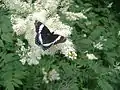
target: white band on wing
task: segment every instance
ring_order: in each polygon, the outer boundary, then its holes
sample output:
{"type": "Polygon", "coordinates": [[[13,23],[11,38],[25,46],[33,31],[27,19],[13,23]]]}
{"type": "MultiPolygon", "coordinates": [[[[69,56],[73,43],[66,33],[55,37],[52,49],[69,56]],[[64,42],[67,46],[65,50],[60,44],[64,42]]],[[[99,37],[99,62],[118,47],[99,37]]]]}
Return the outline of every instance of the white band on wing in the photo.
{"type": "Polygon", "coordinates": [[[54,42],[53,40],[53,44],[59,40],[60,40],[61,36],[58,36],[54,42]]]}
{"type": "Polygon", "coordinates": [[[41,45],[46,47],[51,45],[52,43],[53,45],[53,42],[45,44],[43,44],[43,40],[42,39],[41,34],[39,34],[39,38],[41,45]]]}
{"type": "Polygon", "coordinates": [[[41,42],[42,45],[48,47],[46,46],[51,46],[49,45],[53,44],[59,40],[60,40],[61,36],[58,36],[57,39],[56,39],[52,42],[51,43],[43,44],[43,42],[41,42]]]}
{"type": "Polygon", "coordinates": [[[47,47],[53,44],[52,41],[51,43],[43,44],[42,45],[46,47],[47,47]]]}
{"type": "Polygon", "coordinates": [[[43,41],[41,35],[42,34],[39,34],[39,38],[41,45],[43,45],[43,41]]]}
{"type": "Polygon", "coordinates": [[[41,33],[42,30],[44,26],[44,24],[41,24],[39,27],[39,32],[37,33],[41,33]]]}

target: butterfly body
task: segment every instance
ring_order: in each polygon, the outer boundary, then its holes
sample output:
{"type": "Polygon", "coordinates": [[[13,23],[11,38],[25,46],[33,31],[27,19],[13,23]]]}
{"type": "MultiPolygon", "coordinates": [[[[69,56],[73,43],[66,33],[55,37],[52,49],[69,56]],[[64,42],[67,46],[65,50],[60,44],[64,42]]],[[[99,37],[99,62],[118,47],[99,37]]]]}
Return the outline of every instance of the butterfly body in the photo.
{"type": "Polygon", "coordinates": [[[63,36],[56,34],[55,35],[53,31],[52,34],[47,27],[43,24],[40,22],[36,20],[35,23],[36,35],[35,39],[35,43],[39,46],[41,46],[43,50],[47,50],[49,48],[53,45],[60,43],[62,43],[66,41],[66,38],[63,36]]]}

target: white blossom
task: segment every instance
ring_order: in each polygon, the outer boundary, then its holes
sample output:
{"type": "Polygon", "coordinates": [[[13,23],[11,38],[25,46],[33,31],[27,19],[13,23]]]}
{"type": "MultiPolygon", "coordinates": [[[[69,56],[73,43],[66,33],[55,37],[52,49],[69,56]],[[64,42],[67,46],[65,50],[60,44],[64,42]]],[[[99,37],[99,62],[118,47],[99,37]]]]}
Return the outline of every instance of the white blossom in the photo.
{"type": "Polygon", "coordinates": [[[13,25],[13,28],[17,35],[20,35],[24,34],[26,29],[25,20],[20,18],[16,18],[13,16],[10,17],[12,18],[11,21],[13,25]]]}
{"type": "Polygon", "coordinates": [[[61,13],[67,12],[67,11],[69,7],[73,1],[74,0],[63,0],[61,1],[59,6],[61,7],[59,11],[63,12],[61,13]]]}
{"type": "Polygon", "coordinates": [[[42,67],[42,72],[44,76],[43,75],[43,80],[45,83],[49,83],[51,81],[60,80],[60,77],[58,72],[54,69],[50,70],[52,71],[46,72],[44,67],[43,69],[42,67]]]}
{"type": "Polygon", "coordinates": [[[114,69],[119,70],[120,70],[120,62],[116,62],[114,66],[114,69]]]}
{"type": "Polygon", "coordinates": [[[29,65],[35,64],[34,65],[40,64],[39,63],[38,59],[40,59],[42,58],[33,54],[36,52],[35,50],[33,51],[32,52],[30,47],[26,48],[24,46],[25,44],[22,40],[18,39],[17,38],[17,43],[16,43],[19,47],[20,45],[20,49],[15,52],[20,53],[17,55],[19,55],[21,59],[20,60],[23,65],[27,62],[29,65]]]}
{"type": "Polygon", "coordinates": [[[10,10],[14,10],[13,9],[17,12],[11,15],[11,20],[13,27],[14,33],[15,31],[17,35],[25,35],[25,39],[29,42],[28,43],[29,48],[25,48],[23,44],[20,49],[16,52],[19,52],[19,55],[21,59],[20,61],[21,61],[23,65],[27,62],[29,65],[36,64],[34,65],[38,64],[40,59],[41,59],[41,55],[50,54],[48,55],[53,55],[57,52],[56,51],[60,50],[62,54],[63,54],[67,57],[72,59],[76,59],[77,57],[76,51],[72,42],[72,40],[68,39],[68,37],[71,35],[72,31],[73,28],[65,24],[64,24],[60,21],[60,17],[57,13],[57,8],[59,5],[63,7],[58,10],[61,11],[65,11],[63,12],[71,18],[72,16],[73,20],[76,20],[80,18],[86,18],[84,19],[88,18],[82,14],[84,13],[79,13],[67,12],[67,10],[69,6],[72,1],[73,0],[63,0],[61,3],[61,0],[36,0],[35,3],[31,3],[31,0],[27,0],[29,3],[21,1],[22,0],[4,0],[6,6],[9,7],[10,10]],[[44,51],[41,47],[35,44],[35,35],[36,37],[35,27],[34,22],[35,24],[35,20],[37,20],[41,22],[47,26],[50,30],[51,32],[54,31],[56,35],[57,34],[61,35],[65,37],[66,37],[67,39],[66,42],[55,45],[53,45],[48,49],[44,51]],[[23,17],[24,16],[26,17],[23,17]]]}
{"type": "Polygon", "coordinates": [[[49,81],[47,77],[47,73],[48,74],[45,70],[45,68],[42,68],[42,72],[44,76],[43,75],[43,80],[45,83],[49,83],[49,81]]]}
{"type": "Polygon", "coordinates": [[[50,81],[59,80],[60,79],[59,74],[55,69],[54,69],[50,71],[48,77],[50,81]]]}
{"type": "Polygon", "coordinates": [[[68,12],[64,12],[64,14],[65,14],[67,19],[72,20],[77,20],[81,18],[82,19],[86,19],[88,18],[84,15],[83,14],[82,12],[78,13],[68,12]]]}
{"type": "MultiPolygon", "coordinates": [[[[22,33],[21,30],[21,27],[20,30],[20,31],[15,30],[16,33],[20,32],[20,34],[23,33],[25,33],[25,39],[27,39],[30,46],[30,50],[28,51],[31,51],[32,54],[28,56],[30,57],[26,59],[26,63],[27,61],[29,65],[36,64],[38,63],[38,59],[37,61],[38,58],[41,59],[41,55],[48,54],[54,55],[57,50],[61,50],[61,54],[62,53],[67,57],[72,59],[76,59],[77,55],[75,52],[76,52],[74,48],[74,46],[71,40],[67,39],[68,40],[64,43],[61,43],[57,45],[54,45],[47,50],[45,52],[39,45],[38,47],[35,43],[35,37],[36,35],[34,23],[35,19],[45,22],[44,24],[49,28],[51,32],[53,31],[57,34],[61,35],[65,37],[68,37],[71,33],[72,28],[71,27],[66,25],[59,21],[59,17],[57,14],[56,16],[51,18],[47,20],[46,21],[46,17],[45,19],[37,17],[38,15],[42,17],[43,14],[41,14],[42,12],[38,13],[34,12],[36,13],[33,13],[33,15],[29,15],[26,19],[24,23],[25,23],[26,27],[25,26],[26,30],[25,32],[24,29],[22,33]],[[34,62],[35,60],[35,64],[34,62]]],[[[21,61],[23,60],[25,63],[25,59],[22,59],[21,61]]],[[[27,57],[28,57],[27,53],[26,56],[27,57]]],[[[47,14],[44,14],[44,16],[45,15],[47,14]]],[[[21,24],[20,22],[19,24],[21,24]]],[[[44,13],[46,12],[43,12],[44,13]]]]}
{"type": "Polygon", "coordinates": [[[105,36],[100,36],[100,40],[102,41],[106,41],[108,40],[103,37],[105,36]]]}
{"type": "Polygon", "coordinates": [[[71,51],[68,53],[68,57],[72,59],[73,61],[73,59],[77,59],[77,54],[75,52],[71,51]]]}
{"type": "Polygon", "coordinates": [[[120,31],[118,31],[118,36],[120,36],[120,31]]]}
{"type": "Polygon", "coordinates": [[[97,43],[93,42],[93,47],[98,49],[101,50],[103,49],[103,44],[100,42],[96,44],[97,43]]]}
{"type": "Polygon", "coordinates": [[[112,1],[107,7],[110,8],[112,7],[113,3],[112,1]]]}
{"type": "Polygon", "coordinates": [[[88,59],[92,60],[97,59],[99,59],[93,54],[89,54],[87,53],[86,55],[88,59]]]}
{"type": "Polygon", "coordinates": [[[87,21],[85,22],[86,26],[88,26],[92,24],[91,21],[87,21]]]}
{"type": "Polygon", "coordinates": [[[22,41],[23,40],[17,39],[17,43],[15,43],[19,46],[22,46],[26,44],[22,41]]]}
{"type": "Polygon", "coordinates": [[[50,11],[48,12],[54,13],[56,11],[59,4],[60,0],[45,0],[45,4],[46,3],[44,7],[46,7],[44,8],[50,11]]]}
{"type": "Polygon", "coordinates": [[[25,13],[23,14],[28,13],[32,12],[32,8],[30,4],[22,1],[20,0],[3,0],[6,6],[11,10],[15,10],[16,12],[16,14],[22,14],[25,13]]]}
{"type": "Polygon", "coordinates": [[[83,37],[87,37],[87,35],[85,34],[83,34],[83,37]]]}
{"type": "Polygon", "coordinates": [[[61,52],[67,57],[73,60],[77,58],[76,49],[75,51],[74,46],[72,42],[70,41],[72,40],[68,40],[64,43],[60,44],[59,49],[60,47],[61,52]]]}

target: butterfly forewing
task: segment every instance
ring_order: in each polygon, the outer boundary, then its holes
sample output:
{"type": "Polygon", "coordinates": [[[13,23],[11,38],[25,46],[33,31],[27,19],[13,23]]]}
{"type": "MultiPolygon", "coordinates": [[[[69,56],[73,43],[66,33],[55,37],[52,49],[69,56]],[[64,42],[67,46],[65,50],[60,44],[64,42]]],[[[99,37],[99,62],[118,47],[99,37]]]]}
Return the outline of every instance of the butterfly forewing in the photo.
{"type": "Polygon", "coordinates": [[[39,34],[37,32],[35,39],[35,44],[39,45],[37,46],[41,45],[41,43],[39,39],[39,34]]]}
{"type": "Polygon", "coordinates": [[[41,26],[42,24],[42,23],[36,20],[34,24],[35,24],[36,33],[40,32],[39,31],[40,24],[41,26]]]}
{"type": "Polygon", "coordinates": [[[49,35],[47,36],[51,35],[51,33],[47,27],[45,26],[44,26],[41,32],[41,35],[49,35]]]}

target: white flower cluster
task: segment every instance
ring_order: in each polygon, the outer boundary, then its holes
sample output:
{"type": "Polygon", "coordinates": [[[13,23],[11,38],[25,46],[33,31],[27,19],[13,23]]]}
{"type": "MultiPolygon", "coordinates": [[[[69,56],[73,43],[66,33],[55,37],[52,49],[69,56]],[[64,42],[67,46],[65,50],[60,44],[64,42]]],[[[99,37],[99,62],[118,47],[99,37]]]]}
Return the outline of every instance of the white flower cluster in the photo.
{"type": "Polygon", "coordinates": [[[61,0],[61,2],[59,6],[62,7],[58,10],[61,11],[62,13],[67,12],[67,11],[69,7],[73,1],[74,0],[61,0]]]}
{"type": "Polygon", "coordinates": [[[71,21],[74,21],[80,19],[87,19],[87,18],[82,12],[82,11],[78,13],[68,12],[67,10],[72,2],[74,1],[72,0],[63,0],[60,5],[60,7],[63,7],[59,9],[61,10],[58,10],[62,12],[62,14],[63,14],[67,17],[65,18],[71,21]]]}
{"type": "Polygon", "coordinates": [[[47,73],[45,70],[45,68],[43,68],[42,70],[43,76],[44,74],[43,80],[45,83],[49,83],[51,81],[60,80],[60,77],[58,72],[54,69],[53,69],[47,73]]]}
{"type": "Polygon", "coordinates": [[[77,20],[81,18],[81,19],[84,18],[82,19],[86,19],[88,18],[84,15],[82,15],[84,14],[80,12],[80,13],[67,12],[63,13],[66,15],[67,19],[72,20],[70,21],[75,20],[77,20]]]}
{"type": "Polygon", "coordinates": [[[118,31],[118,36],[120,36],[120,31],[118,31]]]}
{"type": "Polygon", "coordinates": [[[32,12],[32,8],[30,4],[22,1],[20,0],[3,0],[6,6],[11,10],[15,10],[16,15],[17,14],[21,14],[20,13],[22,14],[24,13],[28,13],[32,12]]]}
{"type": "Polygon", "coordinates": [[[113,6],[113,2],[112,2],[106,7],[111,8],[113,6]]]}
{"type": "MultiPolygon", "coordinates": [[[[60,10],[66,11],[67,9],[65,8],[68,8],[71,1],[72,0],[63,0],[61,3],[61,0],[36,0],[36,2],[35,3],[31,3],[31,0],[27,0],[29,3],[24,2],[20,0],[6,0],[4,1],[6,5],[7,6],[11,9],[9,10],[15,9],[17,14],[12,15],[11,16],[11,21],[13,25],[14,33],[15,31],[17,35],[20,35],[25,34],[25,38],[28,42],[29,46],[29,48],[26,48],[23,46],[20,47],[22,48],[24,47],[25,49],[22,50],[23,54],[24,52],[27,54],[21,55],[21,60],[20,60],[24,65],[26,61],[30,65],[35,64],[35,65],[39,63],[38,60],[41,59],[41,55],[47,54],[52,55],[54,55],[56,51],[60,50],[62,54],[63,54],[67,57],[72,59],[76,59],[77,57],[76,50],[75,52],[74,46],[71,40],[69,39],[67,39],[65,43],[61,43],[56,45],[51,46],[48,50],[44,51],[41,47],[36,45],[35,42],[35,37],[36,35],[35,28],[34,24],[35,20],[41,21],[44,24],[49,28],[51,32],[53,31],[57,34],[61,35],[65,37],[69,37],[70,36],[72,31],[72,27],[69,26],[64,24],[60,21],[60,17],[57,13],[57,8],[59,5],[64,6],[61,4],[66,4],[67,6],[62,7],[60,10]],[[17,15],[22,13],[27,13],[26,17],[24,17],[24,18],[19,15],[17,15]],[[66,2],[68,3],[65,3],[66,2]]],[[[88,18],[81,13],[77,13],[67,12],[66,15],[69,15],[74,20],[75,20],[82,17],[83,18],[88,18]]]]}
{"type": "Polygon", "coordinates": [[[100,42],[96,44],[97,43],[93,42],[93,47],[98,49],[101,50],[103,49],[103,44],[100,42]]]}
{"type": "Polygon", "coordinates": [[[93,47],[100,50],[104,50],[103,49],[104,44],[102,43],[107,41],[108,40],[103,37],[105,36],[100,36],[100,42],[97,43],[93,42],[93,47]]]}
{"type": "Polygon", "coordinates": [[[11,19],[12,23],[14,24],[13,27],[14,33],[15,31],[17,35],[21,35],[24,34],[26,28],[25,21],[24,19],[19,18],[15,18],[14,14],[13,16],[12,14],[11,19]]]}
{"type": "Polygon", "coordinates": [[[31,52],[30,50],[32,49],[29,47],[27,49],[23,46],[26,44],[22,41],[23,40],[17,39],[17,43],[16,43],[20,48],[20,49],[16,51],[21,58],[20,60],[23,65],[27,62],[29,65],[35,64],[34,65],[40,64],[38,63],[40,62],[36,59],[41,59],[35,55],[34,54],[35,51],[31,52]]]}
{"type": "Polygon", "coordinates": [[[97,60],[98,59],[94,54],[90,53],[87,51],[83,52],[87,55],[85,56],[90,60],[95,60],[96,59],[97,60]]]}
{"type": "Polygon", "coordinates": [[[114,65],[114,69],[119,70],[120,72],[120,62],[116,62],[114,65]]]}
{"type": "Polygon", "coordinates": [[[93,54],[89,54],[87,52],[86,56],[88,57],[89,60],[99,59],[93,54]]]}

